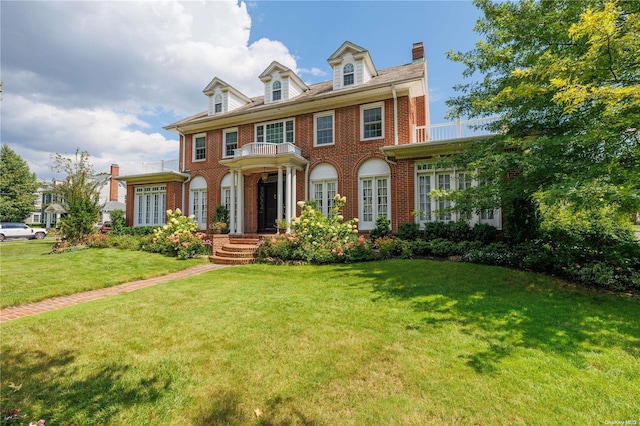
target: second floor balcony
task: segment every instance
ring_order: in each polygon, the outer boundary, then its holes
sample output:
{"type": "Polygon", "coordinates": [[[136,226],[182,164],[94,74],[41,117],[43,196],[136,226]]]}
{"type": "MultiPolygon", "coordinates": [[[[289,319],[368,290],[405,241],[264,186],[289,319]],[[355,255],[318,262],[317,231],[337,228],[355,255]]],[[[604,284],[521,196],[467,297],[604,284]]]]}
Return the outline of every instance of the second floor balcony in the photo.
{"type": "Polygon", "coordinates": [[[291,143],[275,143],[255,142],[253,143],[246,144],[239,148],[234,150],[233,158],[239,158],[251,156],[274,156],[290,154],[296,154],[301,156],[301,152],[300,148],[291,143]]]}
{"type": "Polygon", "coordinates": [[[497,133],[485,129],[484,126],[499,119],[499,117],[484,118],[469,120],[459,120],[452,122],[420,126],[414,126],[412,143],[435,142],[469,138],[473,137],[486,136],[492,135],[497,133]]]}

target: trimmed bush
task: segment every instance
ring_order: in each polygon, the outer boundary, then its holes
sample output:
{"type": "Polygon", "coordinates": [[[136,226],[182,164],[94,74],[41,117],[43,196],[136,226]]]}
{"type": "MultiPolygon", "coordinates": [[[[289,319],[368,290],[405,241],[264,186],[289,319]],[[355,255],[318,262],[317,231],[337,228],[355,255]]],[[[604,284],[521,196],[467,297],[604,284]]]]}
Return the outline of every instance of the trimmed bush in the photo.
{"type": "Polygon", "coordinates": [[[408,241],[415,241],[420,237],[420,233],[419,224],[412,222],[407,222],[409,223],[404,223],[400,225],[399,230],[398,237],[403,240],[408,241]]]}

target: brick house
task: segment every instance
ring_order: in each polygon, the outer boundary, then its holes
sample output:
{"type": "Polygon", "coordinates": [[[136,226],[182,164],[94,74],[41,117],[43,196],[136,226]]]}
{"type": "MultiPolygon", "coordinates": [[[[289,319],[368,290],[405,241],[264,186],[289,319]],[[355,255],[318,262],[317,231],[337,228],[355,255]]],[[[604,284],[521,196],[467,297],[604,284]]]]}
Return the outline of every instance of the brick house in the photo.
{"type": "MultiPolygon", "coordinates": [[[[412,63],[378,70],[367,50],[347,41],[327,59],[333,70],[333,80],[308,86],[290,69],[274,61],[258,77],[264,85],[264,96],[249,98],[217,76],[203,89],[208,101],[208,110],[164,127],[180,135],[179,169],[119,177],[127,183],[127,220],[133,226],[164,224],[166,210],[179,208],[186,214],[193,214],[202,229],[206,229],[217,205],[224,204],[231,211],[230,227],[233,234],[275,233],[277,219],[289,220],[297,214],[296,201],[316,200],[320,209],[329,212],[335,194],[346,196],[345,218],[358,217],[360,231],[373,229],[378,216],[388,217],[395,231],[404,222],[448,221],[460,219],[454,213],[444,212],[450,202],[428,196],[433,189],[451,190],[473,183],[472,175],[465,171],[436,169],[434,158],[456,151],[478,133],[469,133],[469,122],[432,126],[429,121],[427,72],[423,43],[414,43],[411,52],[412,63]]],[[[472,223],[485,222],[500,227],[500,212],[487,211],[464,219],[472,223]]]]}

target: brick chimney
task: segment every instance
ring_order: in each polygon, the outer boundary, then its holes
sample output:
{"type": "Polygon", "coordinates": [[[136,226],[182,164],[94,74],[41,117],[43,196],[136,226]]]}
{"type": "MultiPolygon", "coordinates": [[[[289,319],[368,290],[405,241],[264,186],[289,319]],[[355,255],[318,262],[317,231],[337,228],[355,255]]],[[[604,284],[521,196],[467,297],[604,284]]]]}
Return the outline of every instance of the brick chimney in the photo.
{"type": "Polygon", "coordinates": [[[110,192],[109,201],[118,201],[118,181],[114,179],[114,178],[119,176],[119,166],[116,164],[112,164],[110,170],[111,177],[110,180],[110,192]]]}
{"type": "Polygon", "coordinates": [[[417,62],[424,59],[424,50],[423,43],[421,42],[415,42],[417,43],[413,43],[412,54],[412,58],[413,62],[417,62]]]}

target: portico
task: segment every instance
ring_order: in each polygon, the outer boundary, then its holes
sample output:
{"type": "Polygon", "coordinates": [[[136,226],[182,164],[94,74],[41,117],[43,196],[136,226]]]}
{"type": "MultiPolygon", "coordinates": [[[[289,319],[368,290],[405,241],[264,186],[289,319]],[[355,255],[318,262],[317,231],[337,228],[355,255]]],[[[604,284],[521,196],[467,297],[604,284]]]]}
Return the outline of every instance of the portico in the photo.
{"type": "Polygon", "coordinates": [[[258,195],[257,205],[258,223],[258,231],[276,231],[276,221],[283,220],[290,222],[295,215],[296,203],[298,198],[297,189],[297,171],[304,170],[308,162],[301,154],[300,149],[291,143],[249,143],[235,150],[232,158],[220,160],[220,164],[227,166],[231,175],[230,202],[230,233],[235,234],[245,234],[244,212],[246,200],[245,187],[245,178],[258,174],[260,177],[256,191],[258,195]]]}

